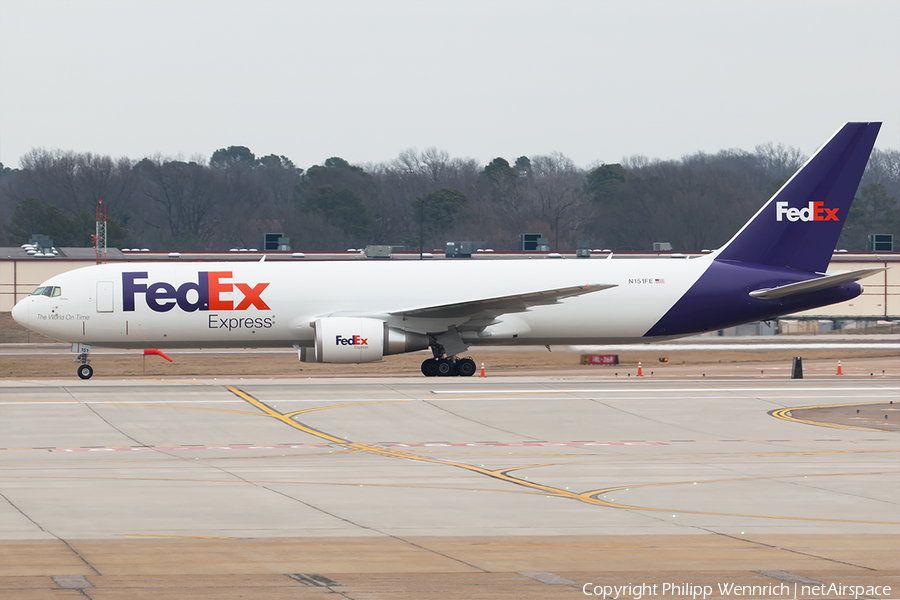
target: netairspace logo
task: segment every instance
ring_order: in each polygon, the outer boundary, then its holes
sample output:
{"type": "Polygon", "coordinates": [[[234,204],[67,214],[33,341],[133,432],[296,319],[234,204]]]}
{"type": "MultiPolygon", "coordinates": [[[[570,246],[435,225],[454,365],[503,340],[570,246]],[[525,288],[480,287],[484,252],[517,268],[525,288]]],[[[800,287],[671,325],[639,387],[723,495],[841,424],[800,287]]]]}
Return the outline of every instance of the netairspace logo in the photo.
{"type": "Polygon", "coordinates": [[[845,585],[838,583],[812,585],[795,583],[791,586],[784,583],[760,585],[741,585],[734,583],[718,583],[715,588],[711,584],[701,585],[687,583],[604,585],[591,583],[586,583],[581,590],[588,596],[597,596],[609,600],[638,600],[656,597],[668,597],[681,599],[704,600],[712,596],[714,591],[718,592],[717,597],[736,597],[751,599],[770,598],[774,599],[785,598],[821,598],[825,600],[838,597],[869,598],[889,598],[891,594],[891,586],[867,585],[845,585]]]}
{"type": "Polygon", "coordinates": [[[839,221],[837,216],[838,208],[825,208],[823,202],[810,202],[807,207],[803,209],[788,207],[789,202],[776,202],[776,221],[781,222],[785,218],[791,222],[802,221],[806,222],[813,221],[839,221]]]}

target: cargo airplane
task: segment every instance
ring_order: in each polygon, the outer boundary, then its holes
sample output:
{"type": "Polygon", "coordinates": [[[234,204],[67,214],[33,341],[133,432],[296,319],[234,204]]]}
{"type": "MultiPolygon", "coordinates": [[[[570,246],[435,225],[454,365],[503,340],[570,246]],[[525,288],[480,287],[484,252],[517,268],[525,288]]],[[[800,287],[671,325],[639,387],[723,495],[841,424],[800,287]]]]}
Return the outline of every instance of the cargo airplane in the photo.
{"type": "Polygon", "coordinates": [[[636,343],[670,339],[776,317],[853,299],[863,291],[857,281],[883,269],[825,273],[878,133],[881,123],[845,123],[724,246],[711,253],[688,259],[405,261],[235,262],[212,263],[131,263],[90,266],[52,277],[15,305],[12,315],[17,322],[41,334],[72,343],[81,379],[92,377],[89,355],[93,347],[136,348],[295,347],[302,362],[357,363],[382,361],[382,356],[430,349],[433,355],[421,364],[425,376],[471,376],[477,368],[473,360],[461,356],[470,346],[636,343]]]}

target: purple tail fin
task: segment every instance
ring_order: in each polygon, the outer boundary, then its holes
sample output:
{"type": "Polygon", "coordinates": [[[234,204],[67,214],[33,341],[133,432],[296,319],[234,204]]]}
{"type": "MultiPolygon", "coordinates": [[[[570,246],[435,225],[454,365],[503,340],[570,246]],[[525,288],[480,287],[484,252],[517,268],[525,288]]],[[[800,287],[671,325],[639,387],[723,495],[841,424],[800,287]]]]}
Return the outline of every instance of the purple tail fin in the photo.
{"type": "Polygon", "coordinates": [[[717,260],[727,260],[781,267],[810,272],[824,272],[828,266],[882,123],[847,123],[777,192],[733,238],[714,255],[717,260]]]}

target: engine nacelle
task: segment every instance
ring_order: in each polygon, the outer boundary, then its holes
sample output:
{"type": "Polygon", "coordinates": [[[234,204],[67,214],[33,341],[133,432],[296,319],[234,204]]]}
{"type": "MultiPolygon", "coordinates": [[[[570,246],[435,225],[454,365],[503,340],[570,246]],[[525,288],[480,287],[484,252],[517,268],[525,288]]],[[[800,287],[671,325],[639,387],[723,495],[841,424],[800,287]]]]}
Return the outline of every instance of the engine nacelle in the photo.
{"type": "Polygon", "coordinates": [[[333,363],[359,363],[380,361],[383,356],[427,349],[430,344],[430,338],[426,335],[391,327],[385,322],[377,319],[349,317],[327,317],[315,320],[315,348],[300,348],[300,360],[306,362],[333,363]]]}

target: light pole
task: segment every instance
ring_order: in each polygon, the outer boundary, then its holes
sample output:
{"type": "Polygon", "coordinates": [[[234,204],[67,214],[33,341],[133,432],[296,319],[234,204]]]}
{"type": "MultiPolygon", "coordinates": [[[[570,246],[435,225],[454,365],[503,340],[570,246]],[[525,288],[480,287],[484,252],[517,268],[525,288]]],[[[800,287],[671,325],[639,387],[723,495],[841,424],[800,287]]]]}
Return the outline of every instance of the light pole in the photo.
{"type": "Polygon", "coordinates": [[[420,207],[420,260],[423,260],[423,250],[424,228],[424,211],[425,201],[424,197],[420,198],[419,197],[420,207]]]}
{"type": "Polygon", "coordinates": [[[555,250],[558,254],[559,248],[559,210],[557,210],[555,217],[555,250]]]}

